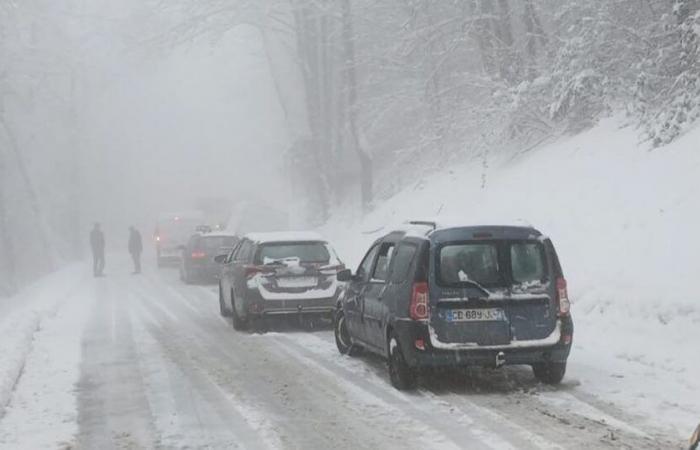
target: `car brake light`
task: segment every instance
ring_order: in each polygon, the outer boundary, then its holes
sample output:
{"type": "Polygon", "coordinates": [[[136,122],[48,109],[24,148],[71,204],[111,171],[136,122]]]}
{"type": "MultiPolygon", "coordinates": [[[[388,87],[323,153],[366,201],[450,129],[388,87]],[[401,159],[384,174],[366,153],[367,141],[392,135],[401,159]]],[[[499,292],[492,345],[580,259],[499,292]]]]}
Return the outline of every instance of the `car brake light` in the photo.
{"type": "Polygon", "coordinates": [[[206,257],[206,253],[199,251],[200,252],[196,251],[191,254],[192,259],[202,259],[206,257]]]}
{"type": "Polygon", "coordinates": [[[429,315],[428,304],[428,282],[417,282],[413,284],[412,294],[409,311],[411,319],[416,320],[427,320],[429,315]]]}
{"type": "Polygon", "coordinates": [[[556,281],[557,298],[559,310],[559,316],[561,317],[566,316],[570,314],[570,302],[568,297],[567,282],[563,277],[559,277],[556,281]]]}

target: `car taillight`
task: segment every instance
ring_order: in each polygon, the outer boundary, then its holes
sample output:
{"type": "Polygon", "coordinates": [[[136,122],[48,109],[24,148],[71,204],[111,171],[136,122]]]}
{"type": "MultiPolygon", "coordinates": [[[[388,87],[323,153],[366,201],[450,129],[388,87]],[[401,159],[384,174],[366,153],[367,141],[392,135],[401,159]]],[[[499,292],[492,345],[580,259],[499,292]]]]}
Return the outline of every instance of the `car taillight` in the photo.
{"type": "Polygon", "coordinates": [[[570,301],[568,297],[567,284],[566,280],[562,277],[558,277],[556,281],[557,298],[559,310],[559,317],[570,315],[570,301]]]}
{"type": "Polygon", "coordinates": [[[428,282],[417,282],[413,284],[412,294],[409,311],[411,319],[416,320],[427,320],[429,315],[428,302],[428,282]]]}
{"type": "Polygon", "coordinates": [[[191,254],[192,259],[202,259],[206,257],[206,253],[196,251],[191,254]]]}

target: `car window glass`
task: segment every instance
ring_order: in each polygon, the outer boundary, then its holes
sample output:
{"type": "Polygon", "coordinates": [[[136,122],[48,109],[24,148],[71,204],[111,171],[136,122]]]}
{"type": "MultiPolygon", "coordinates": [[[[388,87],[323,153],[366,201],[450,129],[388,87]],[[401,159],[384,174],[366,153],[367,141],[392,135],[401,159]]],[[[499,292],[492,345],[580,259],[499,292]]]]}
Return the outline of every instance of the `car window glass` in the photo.
{"type": "Polygon", "coordinates": [[[399,246],[394,257],[394,263],[390,277],[390,281],[394,283],[400,283],[406,280],[409,275],[409,271],[417,250],[417,246],[413,244],[403,243],[399,245],[399,246]]]}
{"type": "Polygon", "coordinates": [[[391,263],[392,258],[394,251],[394,244],[383,244],[380,248],[373,273],[372,278],[374,280],[385,281],[387,278],[388,270],[391,263]]]}
{"type": "Polygon", "coordinates": [[[239,242],[231,251],[225,261],[227,264],[232,262],[236,253],[240,247],[241,245],[239,242]]]}
{"type": "Polygon", "coordinates": [[[244,241],[239,248],[234,257],[234,261],[245,261],[248,259],[247,257],[250,252],[251,246],[252,248],[252,243],[249,241],[244,241]]]}
{"type": "Polygon", "coordinates": [[[491,285],[498,284],[501,279],[499,270],[497,246],[493,244],[467,243],[465,244],[448,244],[441,248],[439,258],[439,279],[443,282],[449,284],[458,284],[468,282],[474,282],[485,285],[491,285]]]}
{"type": "Polygon", "coordinates": [[[517,283],[526,283],[544,280],[546,276],[544,254],[541,243],[524,243],[512,244],[510,248],[511,265],[513,281],[517,283]]]}
{"type": "Polygon", "coordinates": [[[261,245],[256,260],[256,264],[268,264],[283,261],[287,259],[294,259],[304,263],[319,263],[326,264],[330,261],[331,256],[327,246],[324,242],[287,242],[283,243],[271,243],[261,245]]]}
{"type": "Polygon", "coordinates": [[[368,281],[371,268],[379,248],[379,245],[375,245],[366,255],[359,267],[357,271],[357,276],[364,281],[368,281]]]}

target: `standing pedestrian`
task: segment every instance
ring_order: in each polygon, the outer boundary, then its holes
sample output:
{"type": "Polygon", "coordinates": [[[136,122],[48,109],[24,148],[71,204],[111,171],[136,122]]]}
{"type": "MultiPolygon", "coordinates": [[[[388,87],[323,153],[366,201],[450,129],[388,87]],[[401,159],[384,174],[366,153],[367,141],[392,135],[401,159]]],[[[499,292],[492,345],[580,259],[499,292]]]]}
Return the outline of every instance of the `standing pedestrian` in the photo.
{"type": "Polygon", "coordinates": [[[90,235],[90,242],[93,259],[93,272],[95,277],[102,277],[105,265],[105,238],[99,223],[95,223],[90,235]]]}
{"type": "Polygon", "coordinates": [[[142,238],[140,232],[133,226],[131,226],[128,244],[128,249],[133,261],[134,265],[134,270],[133,274],[141,274],[141,262],[140,260],[143,247],[142,244],[142,238]]]}

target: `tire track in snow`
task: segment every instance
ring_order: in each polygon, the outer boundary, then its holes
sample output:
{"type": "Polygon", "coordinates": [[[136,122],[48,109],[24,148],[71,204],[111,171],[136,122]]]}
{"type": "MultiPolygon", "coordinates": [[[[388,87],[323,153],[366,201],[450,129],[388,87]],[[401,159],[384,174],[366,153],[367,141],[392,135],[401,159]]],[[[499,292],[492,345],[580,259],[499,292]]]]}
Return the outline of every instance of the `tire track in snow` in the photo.
{"type": "Polygon", "coordinates": [[[466,444],[468,448],[515,449],[521,447],[522,442],[511,442],[512,436],[501,437],[498,431],[484,428],[482,422],[465,413],[456,414],[445,408],[425,408],[417,407],[415,399],[421,395],[398,392],[385,379],[381,379],[368,371],[357,371],[337,362],[345,357],[338,355],[334,358],[330,358],[323,352],[317,352],[305,345],[308,341],[307,337],[313,335],[304,335],[303,344],[296,340],[299,336],[290,337],[285,335],[274,335],[275,339],[298,357],[319,370],[325,370],[351,384],[358,396],[374,396],[384,402],[388,407],[398,409],[430,427],[432,432],[440,436],[444,436],[455,444],[458,448],[462,448],[466,444]],[[459,423],[460,427],[449,427],[445,420],[446,416],[459,423]]]}
{"type": "MultiPolygon", "coordinates": [[[[435,407],[450,410],[456,409],[497,434],[506,431],[507,438],[514,440],[518,447],[553,448],[586,448],[592,445],[611,448],[656,448],[673,447],[672,443],[666,440],[657,440],[646,435],[642,436],[634,427],[618,419],[607,420],[599,418],[612,417],[591,405],[580,400],[573,401],[568,410],[553,407],[552,402],[546,402],[536,396],[518,392],[494,392],[493,396],[473,395],[463,389],[459,391],[439,389],[428,387],[418,392],[435,407]],[[575,405],[579,401],[582,405],[583,411],[578,411],[575,405]],[[543,426],[543,421],[550,422],[543,426]]],[[[331,335],[307,334],[296,333],[283,336],[287,340],[294,343],[300,348],[318,354],[319,362],[332,361],[356,374],[366,382],[369,378],[376,384],[390,386],[383,367],[379,370],[373,363],[379,361],[368,361],[364,358],[346,358],[339,360],[331,335]]],[[[562,393],[565,397],[572,394],[562,393]]]]}

